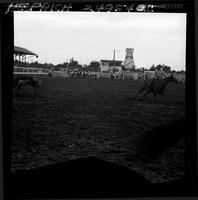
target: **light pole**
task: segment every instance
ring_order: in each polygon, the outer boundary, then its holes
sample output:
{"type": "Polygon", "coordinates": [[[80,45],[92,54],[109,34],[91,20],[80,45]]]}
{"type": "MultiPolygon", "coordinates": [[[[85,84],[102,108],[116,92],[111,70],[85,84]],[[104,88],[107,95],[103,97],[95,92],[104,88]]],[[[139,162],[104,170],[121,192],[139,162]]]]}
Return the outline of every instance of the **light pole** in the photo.
{"type": "Polygon", "coordinates": [[[113,59],[115,62],[115,50],[114,48],[113,59]]]}
{"type": "Polygon", "coordinates": [[[114,62],[115,60],[115,55],[116,51],[119,52],[120,52],[120,48],[119,50],[114,49],[113,58],[114,62]]]}

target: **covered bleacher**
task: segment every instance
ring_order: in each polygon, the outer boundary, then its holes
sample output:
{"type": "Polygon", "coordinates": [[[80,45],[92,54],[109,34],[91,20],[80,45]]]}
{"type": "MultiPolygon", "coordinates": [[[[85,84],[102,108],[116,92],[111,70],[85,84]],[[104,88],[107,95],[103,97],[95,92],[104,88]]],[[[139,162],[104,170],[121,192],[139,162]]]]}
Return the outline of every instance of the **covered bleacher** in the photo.
{"type": "Polygon", "coordinates": [[[14,46],[14,58],[15,62],[17,60],[21,62],[26,62],[26,58],[28,58],[25,56],[36,56],[36,58],[38,58],[38,54],[32,52],[24,48],[16,46],[14,46]]]}
{"type": "Polygon", "coordinates": [[[49,70],[41,68],[35,67],[30,67],[30,63],[27,63],[27,58],[34,56],[37,58],[38,58],[38,54],[34,53],[31,51],[25,48],[20,47],[16,46],[14,46],[14,75],[25,75],[38,76],[40,77],[44,75],[48,75],[49,74],[49,70]]]}

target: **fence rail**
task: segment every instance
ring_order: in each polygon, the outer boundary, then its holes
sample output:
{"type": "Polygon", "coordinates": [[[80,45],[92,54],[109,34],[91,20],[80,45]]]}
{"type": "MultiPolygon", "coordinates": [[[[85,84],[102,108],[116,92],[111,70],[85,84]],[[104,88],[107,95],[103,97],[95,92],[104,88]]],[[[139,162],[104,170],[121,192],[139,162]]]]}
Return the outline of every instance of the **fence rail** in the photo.
{"type": "MultiPolygon", "coordinates": [[[[49,77],[61,77],[65,78],[74,77],[81,78],[85,77],[90,78],[95,78],[100,79],[98,78],[115,79],[120,79],[124,80],[127,79],[140,80],[144,80],[145,77],[143,72],[122,72],[110,73],[104,72],[106,73],[100,72],[86,72],[88,73],[82,72],[77,72],[73,73],[66,71],[59,71],[45,72],[39,71],[35,72],[27,71],[14,71],[14,75],[29,75],[42,77],[43,76],[49,76],[50,73],[52,75],[49,77]]],[[[186,83],[185,82],[185,73],[173,73],[173,76],[180,82],[186,83]]],[[[154,77],[151,76],[148,76],[146,77],[150,79],[154,77]]],[[[170,74],[172,73],[167,73],[168,76],[172,75],[170,74]]]]}

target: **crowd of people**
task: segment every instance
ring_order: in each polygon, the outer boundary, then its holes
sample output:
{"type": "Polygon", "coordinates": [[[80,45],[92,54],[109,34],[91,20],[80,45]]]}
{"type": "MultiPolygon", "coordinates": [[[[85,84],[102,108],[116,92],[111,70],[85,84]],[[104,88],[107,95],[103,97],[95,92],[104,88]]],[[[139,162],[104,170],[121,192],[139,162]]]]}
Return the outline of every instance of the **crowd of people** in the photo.
{"type": "Polygon", "coordinates": [[[68,73],[69,77],[76,78],[95,78],[95,79],[99,78],[99,73],[98,72],[88,71],[89,72],[85,71],[68,71],[68,73]]]}

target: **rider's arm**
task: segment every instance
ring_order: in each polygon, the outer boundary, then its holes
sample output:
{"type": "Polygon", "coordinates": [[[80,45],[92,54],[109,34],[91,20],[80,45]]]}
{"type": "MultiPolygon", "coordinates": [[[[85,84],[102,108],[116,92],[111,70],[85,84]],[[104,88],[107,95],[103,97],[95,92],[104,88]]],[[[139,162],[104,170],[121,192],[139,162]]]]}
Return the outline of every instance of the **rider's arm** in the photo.
{"type": "Polygon", "coordinates": [[[167,76],[167,75],[163,70],[162,68],[161,71],[166,78],[167,76]]]}

